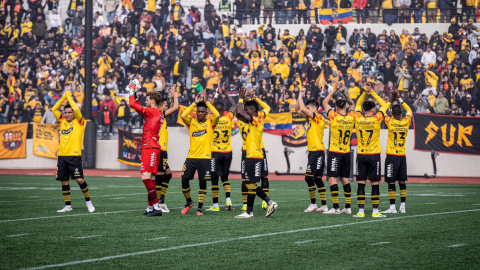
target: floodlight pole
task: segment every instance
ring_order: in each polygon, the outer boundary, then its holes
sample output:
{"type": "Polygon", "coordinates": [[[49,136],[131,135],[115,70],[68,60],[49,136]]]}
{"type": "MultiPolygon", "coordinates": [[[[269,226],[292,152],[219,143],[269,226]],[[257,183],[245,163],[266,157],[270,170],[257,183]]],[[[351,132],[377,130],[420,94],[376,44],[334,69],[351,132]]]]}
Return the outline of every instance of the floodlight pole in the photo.
{"type": "Polygon", "coordinates": [[[93,0],[85,0],[85,34],[86,32],[85,39],[85,62],[84,60],[85,68],[85,101],[84,105],[85,109],[85,118],[88,120],[92,120],[92,60],[93,62],[92,55],[92,42],[93,35],[92,31],[93,25],[93,0]]]}

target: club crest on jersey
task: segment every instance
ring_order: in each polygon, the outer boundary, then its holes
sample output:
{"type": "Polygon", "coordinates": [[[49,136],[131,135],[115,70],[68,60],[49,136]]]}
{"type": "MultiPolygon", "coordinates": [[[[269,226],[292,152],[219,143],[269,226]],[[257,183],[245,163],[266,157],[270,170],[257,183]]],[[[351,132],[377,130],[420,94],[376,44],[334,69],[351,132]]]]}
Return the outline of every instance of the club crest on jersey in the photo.
{"type": "Polygon", "coordinates": [[[13,151],[19,148],[23,145],[22,137],[23,133],[20,131],[8,131],[4,133],[4,137],[3,144],[4,148],[9,149],[7,150],[13,151]]]}
{"type": "Polygon", "coordinates": [[[205,130],[201,130],[203,131],[194,132],[192,133],[192,137],[199,137],[207,133],[207,131],[205,130]]]}
{"type": "Polygon", "coordinates": [[[67,134],[71,133],[71,132],[73,129],[73,127],[70,128],[66,130],[62,130],[62,134],[66,135],[67,134]]]}

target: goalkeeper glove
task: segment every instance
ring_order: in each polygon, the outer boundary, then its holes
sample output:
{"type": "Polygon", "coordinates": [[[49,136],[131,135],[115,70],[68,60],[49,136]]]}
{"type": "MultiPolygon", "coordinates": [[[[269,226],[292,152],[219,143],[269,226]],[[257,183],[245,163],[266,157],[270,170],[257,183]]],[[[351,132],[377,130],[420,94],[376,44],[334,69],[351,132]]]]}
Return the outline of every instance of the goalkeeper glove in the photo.
{"type": "Polygon", "coordinates": [[[136,92],[141,88],[140,82],[139,84],[138,80],[135,79],[131,81],[130,82],[126,88],[126,90],[129,94],[129,96],[136,96],[136,92]]]}

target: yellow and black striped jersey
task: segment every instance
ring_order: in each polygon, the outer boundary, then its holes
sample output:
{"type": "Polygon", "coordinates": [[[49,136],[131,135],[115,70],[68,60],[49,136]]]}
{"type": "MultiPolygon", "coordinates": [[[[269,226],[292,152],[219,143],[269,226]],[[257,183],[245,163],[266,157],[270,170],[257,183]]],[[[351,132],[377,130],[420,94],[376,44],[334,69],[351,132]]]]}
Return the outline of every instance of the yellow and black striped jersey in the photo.
{"type": "Polygon", "coordinates": [[[246,158],[264,158],[262,149],[263,141],[264,119],[266,116],[264,112],[259,112],[257,117],[252,116],[252,122],[248,124],[248,129],[246,141],[246,158]]]}
{"type": "Polygon", "coordinates": [[[82,144],[83,137],[85,126],[85,120],[83,117],[79,120],[75,119],[70,122],[67,121],[65,117],[62,117],[58,120],[60,124],[60,145],[59,149],[58,156],[81,156],[82,144]]]}
{"type": "Polygon", "coordinates": [[[324,151],[325,147],[323,142],[324,132],[324,118],[321,114],[317,113],[315,114],[314,112],[313,116],[313,120],[312,118],[308,118],[307,135],[308,151],[324,151]]]}
{"type": "Polygon", "coordinates": [[[408,132],[411,123],[411,119],[412,111],[405,102],[401,105],[406,109],[407,113],[405,117],[400,120],[397,120],[392,117],[385,117],[385,123],[388,128],[388,136],[386,154],[389,155],[406,156],[406,143],[408,132]]]}
{"type": "MultiPolygon", "coordinates": [[[[167,121],[165,117],[162,127],[161,125],[161,128],[159,134],[159,143],[161,151],[167,151],[168,143],[168,138],[167,121]]],[[[162,113],[165,115],[165,112],[162,113]]]]}
{"type": "Polygon", "coordinates": [[[329,152],[342,153],[350,153],[350,142],[355,120],[353,110],[346,114],[348,115],[343,115],[339,114],[332,110],[329,110],[327,114],[330,120],[330,141],[329,152]]]}
{"type": "MultiPolygon", "coordinates": [[[[218,152],[227,153],[232,152],[231,139],[231,129],[233,121],[233,113],[229,112],[224,112],[224,116],[220,117],[213,133],[213,140],[211,146],[211,152],[218,152]]],[[[213,116],[211,114],[209,117],[213,116]]]]}
{"type": "Polygon", "coordinates": [[[190,138],[190,147],[187,158],[196,159],[211,159],[211,146],[213,131],[215,127],[213,124],[211,119],[206,119],[204,122],[200,123],[194,118],[190,118],[190,124],[188,125],[190,138]]]}

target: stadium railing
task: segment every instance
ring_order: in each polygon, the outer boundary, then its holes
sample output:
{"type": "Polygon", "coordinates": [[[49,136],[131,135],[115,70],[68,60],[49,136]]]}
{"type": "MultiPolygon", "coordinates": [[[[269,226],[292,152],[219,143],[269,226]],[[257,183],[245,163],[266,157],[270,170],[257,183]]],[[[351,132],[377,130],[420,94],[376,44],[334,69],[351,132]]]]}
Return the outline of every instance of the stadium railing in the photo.
{"type": "MultiPolygon", "coordinates": [[[[414,8],[402,9],[398,8],[386,9],[364,9],[365,15],[365,22],[356,15],[360,15],[356,9],[351,9],[352,13],[351,20],[352,23],[376,23],[380,24],[387,23],[412,23],[449,23],[453,17],[459,22],[465,22],[470,18],[475,21],[480,21],[480,12],[476,12],[475,8],[453,8],[444,12],[437,9],[428,9],[424,8],[420,9],[414,8]]],[[[263,10],[259,13],[253,13],[251,9],[239,10],[234,7],[233,16],[234,20],[243,20],[241,24],[253,24],[252,19],[259,17],[261,25],[270,18],[265,16],[263,10]]],[[[287,24],[291,19],[294,24],[301,24],[300,19],[302,19],[301,14],[302,10],[287,10],[291,13],[292,17],[287,17],[285,9],[273,9],[273,23],[278,24],[287,24]]],[[[305,13],[309,21],[319,23],[319,19],[315,17],[319,15],[319,9],[310,9],[305,13]]],[[[338,17],[337,9],[331,9],[332,18],[338,17]]]]}

